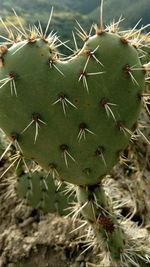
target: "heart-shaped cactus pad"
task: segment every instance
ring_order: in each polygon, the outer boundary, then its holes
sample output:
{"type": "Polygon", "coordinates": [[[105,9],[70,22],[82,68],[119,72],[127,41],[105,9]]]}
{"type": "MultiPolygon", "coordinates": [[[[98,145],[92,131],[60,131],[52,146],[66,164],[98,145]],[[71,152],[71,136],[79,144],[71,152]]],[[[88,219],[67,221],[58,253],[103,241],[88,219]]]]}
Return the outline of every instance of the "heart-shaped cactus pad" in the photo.
{"type": "MultiPolygon", "coordinates": [[[[140,95],[144,87],[144,72],[141,65],[136,48],[130,44],[127,40],[115,33],[103,32],[98,32],[86,40],[82,49],[76,52],[68,58],[62,58],[54,46],[54,40],[48,40],[39,38],[24,40],[12,45],[8,50],[4,49],[3,55],[1,56],[0,81],[0,126],[12,142],[16,143],[21,155],[26,158],[32,159],[37,162],[46,170],[50,171],[62,180],[79,185],[92,185],[100,182],[101,178],[107,174],[117,162],[119,156],[119,152],[126,147],[135,129],[141,106],[141,102],[140,95]]],[[[15,161],[20,158],[16,156],[15,161]]]]}

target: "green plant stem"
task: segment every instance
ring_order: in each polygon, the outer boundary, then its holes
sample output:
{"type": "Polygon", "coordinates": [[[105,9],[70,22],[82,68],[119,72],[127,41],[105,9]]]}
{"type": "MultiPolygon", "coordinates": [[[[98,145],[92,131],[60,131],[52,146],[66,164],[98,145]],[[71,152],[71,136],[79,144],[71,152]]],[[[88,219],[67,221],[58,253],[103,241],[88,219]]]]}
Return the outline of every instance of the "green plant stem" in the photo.
{"type": "Polygon", "coordinates": [[[117,262],[119,263],[121,260],[121,254],[124,248],[125,244],[125,235],[119,224],[115,215],[112,211],[112,209],[104,190],[101,184],[94,186],[88,186],[84,187],[78,186],[76,191],[77,195],[78,202],[79,202],[81,207],[83,206],[82,210],[82,214],[87,221],[88,221],[92,228],[98,242],[105,251],[110,253],[112,259],[117,262]]]}

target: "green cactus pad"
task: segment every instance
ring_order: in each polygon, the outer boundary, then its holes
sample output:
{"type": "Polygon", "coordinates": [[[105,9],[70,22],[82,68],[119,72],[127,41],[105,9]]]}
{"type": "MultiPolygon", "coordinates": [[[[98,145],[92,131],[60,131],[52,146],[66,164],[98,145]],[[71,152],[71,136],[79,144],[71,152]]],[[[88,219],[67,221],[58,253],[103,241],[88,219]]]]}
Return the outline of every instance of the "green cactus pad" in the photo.
{"type": "Polygon", "coordinates": [[[75,54],[67,60],[58,58],[57,52],[52,53],[48,43],[41,39],[37,39],[33,42],[21,42],[11,46],[3,56],[3,65],[0,70],[0,126],[9,137],[17,140],[23,153],[26,158],[33,159],[48,171],[52,168],[59,179],[79,185],[90,185],[99,183],[102,177],[108,173],[117,162],[120,151],[126,147],[130,139],[139,115],[141,104],[140,95],[144,87],[144,74],[136,49],[117,34],[103,32],[95,35],[87,40],[80,52],[75,54]],[[136,66],[137,70],[133,70],[136,66]]]}
{"type": "Polygon", "coordinates": [[[68,206],[68,201],[70,201],[71,200],[65,197],[64,198],[62,191],[63,191],[65,187],[63,186],[58,190],[51,176],[42,171],[35,171],[35,172],[27,174],[22,175],[18,178],[16,186],[16,191],[19,196],[27,201],[28,204],[37,209],[41,209],[44,213],[48,213],[48,212],[52,213],[57,212],[61,215],[67,215],[67,213],[66,209],[68,206]]]}

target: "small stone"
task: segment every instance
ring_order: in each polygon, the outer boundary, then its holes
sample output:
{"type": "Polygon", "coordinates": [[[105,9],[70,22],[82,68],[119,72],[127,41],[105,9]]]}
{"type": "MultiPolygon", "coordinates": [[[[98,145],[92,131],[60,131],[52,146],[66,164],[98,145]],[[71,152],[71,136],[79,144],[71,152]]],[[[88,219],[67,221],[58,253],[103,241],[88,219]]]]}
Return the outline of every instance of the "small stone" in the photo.
{"type": "Polygon", "coordinates": [[[13,263],[8,263],[7,267],[15,267],[15,264],[13,263]]]}
{"type": "Polygon", "coordinates": [[[61,256],[61,260],[64,261],[66,261],[66,257],[63,253],[61,256]]]}
{"type": "Polygon", "coordinates": [[[85,260],[83,259],[85,259],[83,255],[79,255],[76,259],[76,262],[80,262],[85,260]]]}
{"type": "Polygon", "coordinates": [[[70,267],[79,267],[79,264],[77,262],[72,264],[71,263],[70,267]]]}

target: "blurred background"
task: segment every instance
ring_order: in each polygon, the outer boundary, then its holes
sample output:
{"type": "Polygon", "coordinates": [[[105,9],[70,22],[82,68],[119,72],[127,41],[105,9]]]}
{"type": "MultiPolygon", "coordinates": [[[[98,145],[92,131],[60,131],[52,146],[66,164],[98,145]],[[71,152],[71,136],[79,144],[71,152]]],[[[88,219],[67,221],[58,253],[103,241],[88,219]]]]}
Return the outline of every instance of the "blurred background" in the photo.
{"type": "MultiPolygon", "coordinates": [[[[0,0],[0,15],[4,20],[8,19],[12,21],[17,24],[17,21],[13,13],[12,9],[13,7],[21,18],[22,23],[26,26],[32,25],[33,24],[38,25],[38,20],[40,20],[43,27],[47,27],[46,26],[52,6],[54,7],[54,12],[50,30],[54,29],[61,38],[63,40],[70,40],[70,46],[72,43],[72,30],[76,25],[75,19],[79,21],[82,26],[85,30],[89,31],[90,27],[92,23],[99,23],[99,12],[100,0],[34,0],[0,0]]],[[[107,24],[114,19],[117,21],[121,15],[125,20],[121,24],[121,28],[130,28],[134,26],[140,19],[142,19],[138,26],[144,25],[150,23],[150,0],[104,0],[104,24],[108,25],[107,24]]],[[[5,34],[5,30],[1,22],[0,25],[0,35],[5,34]]]]}

